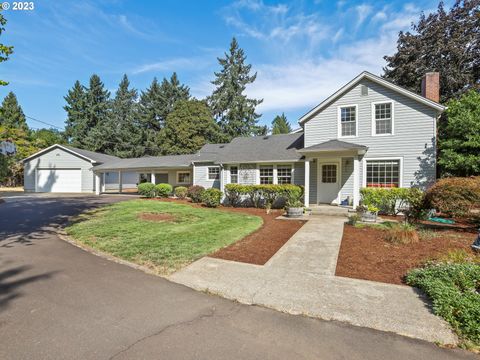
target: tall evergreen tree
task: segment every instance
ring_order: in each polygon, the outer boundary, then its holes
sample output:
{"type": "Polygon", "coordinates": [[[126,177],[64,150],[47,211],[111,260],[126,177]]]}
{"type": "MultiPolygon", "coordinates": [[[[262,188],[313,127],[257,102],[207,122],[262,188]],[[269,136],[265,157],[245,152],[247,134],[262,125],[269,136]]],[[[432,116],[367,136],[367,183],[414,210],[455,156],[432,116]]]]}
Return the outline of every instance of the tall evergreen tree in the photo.
{"type": "Polygon", "coordinates": [[[77,80],[72,89],[70,89],[64,98],[67,104],[63,107],[67,114],[67,118],[65,122],[65,130],[64,135],[67,141],[74,146],[81,146],[83,139],[87,137],[88,128],[86,125],[86,91],[83,85],[77,80]]]}
{"type": "Polygon", "coordinates": [[[284,113],[281,114],[283,115],[277,115],[272,122],[272,133],[273,135],[282,134],[286,134],[291,133],[292,129],[284,113]]]}
{"type": "MultiPolygon", "coordinates": [[[[1,43],[0,44],[0,62],[2,62],[7,61],[9,57],[13,52],[13,46],[8,46],[1,43]]],[[[7,22],[7,21],[1,13],[0,14],[0,37],[5,30],[5,26],[7,22]]],[[[9,84],[5,81],[0,79],[0,86],[4,86],[9,84]]]]}
{"type": "Polygon", "coordinates": [[[159,114],[161,119],[165,121],[167,117],[173,110],[175,103],[180,100],[186,100],[190,99],[190,90],[188,86],[181,84],[178,78],[176,73],[174,72],[168,81],[165,77],[163,80],[160,87],[160,110],[159,114]]]}
{"type": "Polygon", "coordinates": [[[7,128],[20,128],[26,130],[28,127],[26,123],[26,119],[22,109],[17,100],[16,96],[13,92],[9,92],[7,96],[3,100],[0,110],[0,124],[7,128]]]}
{"type": "Polygon", "coordinates": [[[142,144],[144,148],[143,153],[152,156],[160,154],[161,150],[159,144],[158,136],[160,131],[164,125],[164,120],[161,115],[162,111],[161,104],[161,94],[160,85],[155,77],[149,88],[141,92],[140,99],[138,106],[138,118],[142,132],[142,144]]]}
{"type": "Polygon", "coordinates": [[[89,87],[86,93],[85,102],[85,116],[83,122],[84,129],[86,130],[86,136],[80,140],[79,146],[85,149],[106,153],[112,150],[112,142],[108,137],[100,136],[98,135],[104,134],[108,131],[109,119],[111,112],[111,107],[110,92],[105,88],[103,83],[98,75],[95,74],[90,77],[89,87]]]}
{"type": "Polygon", "coordinates": [[[215,72],[215,78],[212,82],[216,87],[211,96],[208,97],[208,103],[214,116],[218,123],[225,137],[224,141],[230,141],[233,137],[240,136],[249,136],[258,134],[263,130],[257,124],[260,115],[255,112],[256,107],[264,100],[250,99],[244,94],[247,85],[254,82],[257,74],[250,75],[251,69],[251,65],[245,64],[246,56],[243,50],[239,46],[234,37],[231,42],[229,52],[225,54],[225,58],[217,58],[221,68],[220,72],[215,72]]]}
{"type": "Polygon", "coordinates": [[[107,153],[123,158],[128,157],[135,157],[143,155],[143,149],[141,143],[141,129],[137,120],[137,102],[138,94],[136,89],[130,89],[130,83],[126,74],[124,75],[112,103],[112,107],[111,114],[106,122],[102,122],[103,126],[99,130],[99,136],[106,136],[110,140],[107,153]]]}
{"type": "Polygon", "coordinates": [[[164,155],[171,154],[190,154],[196,152],[205,144],[211,142],[216,142],[219,134],[218,126],[215,122],[207,105],[203,101],[195,100],[180,100],[175,103],[173,110],[167,117],[166,123],[160,137],[162,146],[162,152],[164,155]]]}
{"type": "Polygon", "coordinates": [[[384,57],[388,64],[384,69],[384,77],[393,82],[415,92],[420,92],[422,76],[429,71],[440,71],[440,81],[441,101],[444,102],[463,93],[471,88],[480,88],[480,27],[480,0],[457,0],[449,12],[445,11],[443,3],[439,4],[437,11],[428,15],[422,14],[417,24],[412,24],[412,32],[400,32],[397,42],[397,52],[393,55],[384,57]]]}

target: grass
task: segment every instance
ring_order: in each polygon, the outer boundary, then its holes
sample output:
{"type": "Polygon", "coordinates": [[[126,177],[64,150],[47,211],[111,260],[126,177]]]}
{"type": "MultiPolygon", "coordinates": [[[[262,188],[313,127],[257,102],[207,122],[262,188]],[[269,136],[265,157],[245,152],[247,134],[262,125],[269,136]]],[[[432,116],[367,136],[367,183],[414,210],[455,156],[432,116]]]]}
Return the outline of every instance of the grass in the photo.
{"type": "Polygon", "coordinates": [[[223,211],[216,209],[197,208],[187,205],[159,201],[137,200],[122,202],[84,213],[75,219],[66,229],[67,233],[77,241],[98,250],[135,263],[147,266],[162,274],[168,274],[191,262],[216,250],[239,240],[259,228],[263,222],[261,217],[223,211]],[[174,217],[174,221],[149,221],[138,219],[141,213],[155,213],[168,214],[174,217]]]}

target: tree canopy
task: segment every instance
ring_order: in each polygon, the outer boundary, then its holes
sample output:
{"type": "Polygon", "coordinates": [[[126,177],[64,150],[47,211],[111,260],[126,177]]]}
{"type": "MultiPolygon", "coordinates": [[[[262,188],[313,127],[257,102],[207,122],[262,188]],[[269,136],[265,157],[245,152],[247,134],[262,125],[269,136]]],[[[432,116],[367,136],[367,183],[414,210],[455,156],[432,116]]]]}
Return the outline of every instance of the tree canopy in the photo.
{"type": "MultiPolygon", "coordinates": [[[[5,45],[2,43],[0,43],[0,63],[8,60],[9,56],[13,53],[13,46],[9,46],[5,45]]],[[[5,26],[7,22],[7,21],[0,11],[0,37],[5,30],[5,26]]],[[[5,81],[0,79],[0,86],[4,86],[9,84],[5,81]]]]}
{"type": "Polygon", "coordinates": [[[0,110],[0,124],[8,128],[21,128],[25,130],[27,128],[26,119],[23,111],[19,104],[16,96],[13,92],[9,92],[2,102],[0,110]]]}
{"type": "Polygon", "coordinates": [[[281,114],[283,115],[277,115],[272,122],[272,133],[273,135],[282,134],[286,134],[291,133],[292,129],[284,113],[281,114]]]}
{"type": "Polygon", "coordinates": [[[412,25],[412,32],[400,32],[397,42],[397,53],[383,58],[387,61],[383,76],[389,80],[412,91],[419,93],[421,89],[421,78],[427,71],[440,71],[440,102],[445,102],[452,98],[457,97],[472,88],[480,88],[480,35],[480,0],[456,0],[449,12],[445,10],[443,2],[440,3],[436,12],[420,16],[418,23],[412,25]]]}

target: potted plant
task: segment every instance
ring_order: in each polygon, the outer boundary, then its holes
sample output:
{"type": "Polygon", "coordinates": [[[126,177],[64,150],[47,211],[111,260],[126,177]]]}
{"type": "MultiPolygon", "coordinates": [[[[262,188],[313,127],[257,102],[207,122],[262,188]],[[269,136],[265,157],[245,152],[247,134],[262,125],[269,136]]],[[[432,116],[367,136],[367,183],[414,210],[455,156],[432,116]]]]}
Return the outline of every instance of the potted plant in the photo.
{"type": "Polygon", "coordinates": [[[287,191],[286,201],[286,205],[287,217],[291,217],[294,218],[298,217],[302,217],[304,212],[304,205],[301,200],[303,193],[303,189],[300,187],[296,187],[287,191]]]}
{"type": "Polygon", "coordinates": [[[361,221],[366,222],[376,222],[379,209],[378,207],[371,205],[366,206],[364,205],[360,205],[356,209],[361,218],[361,221]]]}

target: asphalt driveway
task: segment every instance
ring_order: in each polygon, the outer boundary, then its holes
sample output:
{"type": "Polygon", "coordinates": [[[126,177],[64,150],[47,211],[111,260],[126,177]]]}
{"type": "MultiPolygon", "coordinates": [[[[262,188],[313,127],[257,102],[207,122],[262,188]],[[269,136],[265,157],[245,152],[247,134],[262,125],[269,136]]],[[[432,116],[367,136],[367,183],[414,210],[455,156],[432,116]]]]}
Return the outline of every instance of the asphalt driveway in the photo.
{"type": "Polygon", "coordinates": [[[116,201],[121,201],[129,197],[86,197],[48,197],[13,198],[0,205],[0,359],[7,359],[202,359],[381,359],[429,359],[476,358],[473,354],[457,350],[441,349],[429,343],[368,329],[284,314],[259,307],[243,305],[195,291],[168,281],[92,255],[61,240],[56,235],[55,229],[66,221],[68,217],[89,208],[116,201]]]}

